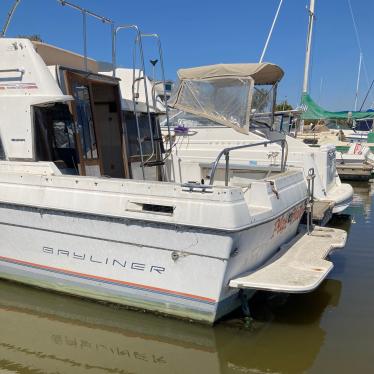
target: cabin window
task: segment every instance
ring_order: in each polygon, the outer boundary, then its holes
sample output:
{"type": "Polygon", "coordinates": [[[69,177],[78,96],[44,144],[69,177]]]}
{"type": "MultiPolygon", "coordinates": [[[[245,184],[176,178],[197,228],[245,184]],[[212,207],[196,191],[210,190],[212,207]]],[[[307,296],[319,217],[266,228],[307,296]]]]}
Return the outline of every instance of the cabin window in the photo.
{"type": "Polygon", "coordinates": [[[53,133],[54,148],[59,149],[70,149],[75,148],[74,135],[71,121],[66,121],[60,119],[52,121],[53,133]]]}
{"type": "Polygon", "coordinates": [[[66,173],[73,174],[77,174],[77,166],[78,160],[75,145],[73,121],[69,110],[67,104],[55,104],[55,105],[43,107],[34,106],[34,127],[35,139],[34,141],[37,161],[53,161],[62,170],[66,173]]]}
{"type": "Polygon", "coordinates": [[[83,154],[83,159],[98,159],[98,155],[97,146],[96,136],[94,128],[93,117],[90,98],[90,93],[88,85],[80,85],[77,83],[75,83],[73,88],[74,92],[74,96],[76,101],[77,121],[78,130],[80,134],[81,143],[83,154]]]}

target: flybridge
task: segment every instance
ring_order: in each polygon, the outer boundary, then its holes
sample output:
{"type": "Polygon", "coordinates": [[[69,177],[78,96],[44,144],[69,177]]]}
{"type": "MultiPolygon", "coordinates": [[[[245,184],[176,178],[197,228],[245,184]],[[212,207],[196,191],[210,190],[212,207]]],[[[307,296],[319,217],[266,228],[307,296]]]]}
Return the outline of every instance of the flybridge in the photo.
{"type": "MultiPolygon", "coordinates": [[[[83,57],[54,47],[55,52],[51,54],[51,47],[42,43],[34,43],[34,47],[42,58],[50,71],[47,74],[45,67],[39,66],[38,71],[43,75],[51,75],[56,79],[60,89],[53,96],[58,98],[54,102],[62,101],[60,96],[64,96],[64,102],[73,99],[62,94],[61,90],[66,93],[66,86],[61,85],[61,70],[68,67],[71,74],[76,74],[90,81],[94,79],[93,73],[97,74],[95,78],[109,79],[104,77],[111,74],[115,79],[120,69],[117,69],[117,38],[119,32],[128,30],[136,33],[134,49],[138,56],[134,56],[132,71],[132,80],[130,84],[132,96],[132,108],[137,134],[135,141],[138,147],[140,160],[140,166],[143,179],[146,179],[145,166],[162,166],[163,162],[154,160],[160,152],[160,133],[155,131],[150,106],[157,107],[157,98],[162,97],[168,130],[171,148],[171,135],[169,127],[166,84],[164,69],[162,47],[159,35],[154,33],[142,33],[136,25],[128,24],[118,25],[111,19],[67,1],[63,0],[56,0],[61,5],[80,12],[82,16],[83,48],[83,57]],[[110,26],[111,38],[111,64],[107,64],[100,71],[98,62],[88,58],[87,47],[87,17],[90,17],[110,26]],[[142,42],[143,38],[153,38],[157,45],[159,66],[160,66],[161,79],[157,80],[153,76],[152,85],[149,92],[149,80],[146,73],[143,48],[142,42]],[[144,103],[139,103],[139,93],[143,89],[144,103]],[[144,119],[139,119],[138,112],[145,114],[144,119]],[[145,104],[145,111],[139,104],[145,104]],[[89,76],[85,76],[85,72],[89,72],[89,76]],[[67,54],[68,64],[65,63],[67,54]],[[98,75],[99,71],[106,72],[98,75]],[[49,57],[45,57],[45,50],[49,57]],[[155,88],[164,87],[160,90],[155,88]]],[[[50,80],[48,76],[44,82],[35,82],[42,76],[35,73],[35,81],[14,82],[8,82],[13,76],[6,75],[7,82],[0,89],[7,92],[16,91],[26,91],[39,88],[50,80]]],[[[33,149],[31,135],[32,131],[17,137],[23,139],[30,138],[26,142],[29,146],[26,153],[18,150],[15,158],[29,159],[35,157],[35,153],[33,149]]],[[[0,36],[4,37],[20,0],[14,2],[0,36]]],[[[10,48],[16,52],[17,48],[22,48],[27,44],[25,40],[16,39],[10,48]]],[[[31,56],[29,51],[30,60],[26,62],[32,65],[39,65],[38,57],[31,56]]],[[[77,96],[87,95],[92,96],[91,90],[86,87],[86,93],[76,92],[77,96]]],[[[26,116],[21,123],[29,122],[30,110],[25,108],[26,116]]],[[[9,70],[7,66],[0,64],[0,75],[9,70]]],[[[29,102],[29,106],[36,104],[46,104],[45,100],[29,102]]],[[[82,82],[75,84],[77,90],[82,86],[82,82]]],[[[15,61],[11,60],[7,62],[15,66],[15,61]]],[[[56,82],[49,84],[50,88],[54,85],[56,90],[56,82]]],[[[7,146],[8,150],[12,153],[12,147],[7,146]]],[[[22,72],[20,78],[25,78],[22,72]]]]}

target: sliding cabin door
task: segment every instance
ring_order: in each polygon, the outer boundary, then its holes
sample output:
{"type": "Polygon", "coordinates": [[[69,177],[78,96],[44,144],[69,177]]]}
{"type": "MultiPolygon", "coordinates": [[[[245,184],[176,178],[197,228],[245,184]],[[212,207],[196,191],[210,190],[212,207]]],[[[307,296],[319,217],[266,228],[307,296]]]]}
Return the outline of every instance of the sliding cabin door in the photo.
{"type": "Polygon", "coordinates": [[[79,154],[79,170],[81,175],[96,176],[100,176],[101,174],[100,156],[98,151],[98,147],[95,128],[92,106],[93,102],[89,81],[75,74],[69,74],[69,82],[70,94],[75,98],[74,103],[72,106],[76,126],[77,146],[79,154]]]}
{"type": "Polygon", "coordinates": [[[98,144],[102,170],[103,175],[115,178],[124,178],[129,174],[126,172],[127,166],[127,162],[126,143],[123,134],[122,125],[121,110],[119,98],[119,87],[101,82],[92,82],[91,86],[94,104],[93,109],[95,127],[98,140],[98,144]]]}
{"type": "Polygon", "coordinates": [[[122,129],[122,123],[119,92],[118,85],[111,82],[96,81],[71,72],[67,72],[67,79],[69,90],[69,94],[73,96],[75,100],[71,105],[76,125],[77,144],[79,153],[79,170],[81,175],[96,176],[106,176],[116,178],[125,178],[129,176],[126,149],[126,143],[122,129]]]}

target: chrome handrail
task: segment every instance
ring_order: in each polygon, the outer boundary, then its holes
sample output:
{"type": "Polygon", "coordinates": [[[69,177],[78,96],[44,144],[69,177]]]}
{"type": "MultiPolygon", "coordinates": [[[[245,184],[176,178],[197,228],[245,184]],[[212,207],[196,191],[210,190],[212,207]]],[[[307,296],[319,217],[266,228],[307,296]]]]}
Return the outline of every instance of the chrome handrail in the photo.
{"type": "Polygon", "coordinates": [[[78,11],[82,14],[82,23],[83,43],[84,65],[84,70],[88,72],[88,68],[87,45],[87,16],[90,16],[106,24],[111,25],[111,34],[113,33],[114,25],[114,21],[106,17],[100,15],[82,7],[65,0],[57,0],[62,6],[66,6],[78,11]]]}
{"type": "Polygon", "coordinates": [[[229,176],[229,156],[230,152],[235,150],[263,145],[266,146],[269,144],[280,143],[282,151],[281,164],[281,172],[284,172],[287,159],[285,151],[285,147],[287,146],[287,141],[284,139],[279,139],[275,140],[271,140],[263,142],[254,143],[242,145],[241,146],[229,147],[222,150],[218,155],[213,165],[210,175],[210,181],[209,185],[213,185],[215,177],[216,170],[218,166],[219,162],[223,155],[225,155],[225,186],[228,186],[229,176]]]}

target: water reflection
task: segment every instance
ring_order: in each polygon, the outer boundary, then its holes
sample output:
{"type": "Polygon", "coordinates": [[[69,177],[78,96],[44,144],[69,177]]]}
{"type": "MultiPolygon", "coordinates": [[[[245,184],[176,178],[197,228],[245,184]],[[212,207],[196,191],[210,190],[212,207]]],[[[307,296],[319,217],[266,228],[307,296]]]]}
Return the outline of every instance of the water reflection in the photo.
{"type": "Polygon", "coordinates": [[[353,201],[349,209],[350,212],[354,215],[361,215],[365,218],[367,222],[370,222],[371,211],[372,197],[374,193],[374,184],[367,182],[352,182],[352,184],[354,191],[353,201]]]}
{"type": "Polygon", "coordinates": [[[251,304],[257,320],[247,328],[242,318],[232,317],[213,328],[111,307],[4,282],[0,283],[0,368],[20,373],[40,372],[45,373],[209,373],[301,373],[311,365],[324,342],[325,332],[319,325],[324,311],[337,305],[341,291],[341,282],[329,280],[316,292],[309,295],[291,296],[287,298],[271,297],[261,293],[251,304]]]}

